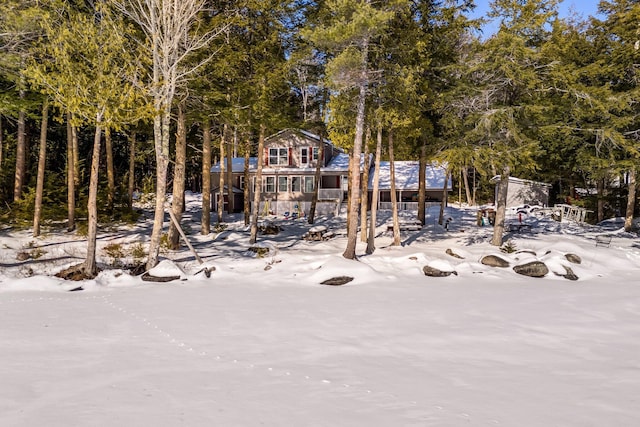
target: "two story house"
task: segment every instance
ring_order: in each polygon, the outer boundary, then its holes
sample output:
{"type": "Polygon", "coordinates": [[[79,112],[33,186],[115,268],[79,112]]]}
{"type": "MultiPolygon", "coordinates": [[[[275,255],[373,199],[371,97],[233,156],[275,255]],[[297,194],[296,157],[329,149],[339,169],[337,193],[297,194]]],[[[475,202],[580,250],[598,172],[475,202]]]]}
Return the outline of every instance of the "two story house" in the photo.
{"type": "MultiPolygon", "coordinates": [[[[265,139],[261,187],[260,213],[284,216],[302,216],[309,211],[315,189],[315,177],[316,165],[321,162],[321,175],[318,196],[317,213],[321,215],[338,214],[347,197],[349,161],[349,155],[326,139],[322,139],[322,146],[318,135],[299,129],[285,129],[265,139]]],[[[232,184],[225,183],[225,209],[230,187],[232,191],[234,212],[241,212],[244,204],[244,158],[233,158],[232,163],[232,184]]],[[[408,180],[399,180],[396,187],[401,200],[411,199],[416,205],[418,162],[396,162],[396,178],[407,174],[415,177],[408,180]],[[402,171],[399,176],[398,167],[402,171]]],[[[220,162],[211,168],[212,188],[212,209],[217,211],[219,192],[220,162]]],[[[380,183],[380,196],[381,203],[389,199],[389,187],[383,183],[388,182],[389,169],[387,161],[381,166],[380,183]]],[[[431,167],[433,171],[441,170],[440,188],[428,187],[428,199],[441,200],[444,170],[431,167]]],[[[257,167],[257,158],[250,158],[249,175],[254,186],[257,167]]],[[[364,156],[361,156],[360,173],[364,173],[364,156]]],[[[405,209],[414,209],[413,205],[405,205],[405,209]]],[[[439,182],[436,177],[427,182],[439,182]]],[[[371,193],[372,182],[368,182],[371,193]]],[[[254,193],[250,193],[251,201],[254,193]]]]}

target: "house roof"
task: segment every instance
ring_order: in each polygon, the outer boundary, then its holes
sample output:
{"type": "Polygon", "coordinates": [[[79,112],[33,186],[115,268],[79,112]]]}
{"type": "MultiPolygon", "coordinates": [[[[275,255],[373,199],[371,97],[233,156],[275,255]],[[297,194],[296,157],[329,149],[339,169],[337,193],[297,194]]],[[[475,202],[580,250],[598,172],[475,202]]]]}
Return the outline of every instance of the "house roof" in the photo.
{"type": "MultiPolygon", "coordinates": [[[[511,176],[509,176],[508,181],[513,183],[517,183],[525,185],[532,185],[548,187],[552,187],[552,185],[550,184],[537,181],[529,180],[522,179],[511,176]]],[[[490,179],[491,184],[492,183],[496,183],[500,182],[501,178],[501,175],[497,175],[490,179]]]]}
{"type": "MultiPolygon", "coordinates": [[[[265,141],[267,141],[278,138],[284,134],[289,133],[297,133],[305,137],[320,142],[320,136],[311,132],[301,129],[287,128],[280,131],[265,138],[265,141]]],[[[324,137],[322,139],[323,143],[329,144],[329,145],[333,146],[332,142],[328,138],[324,137]]]]}
{"type": "MultiPolygon", "coordinates": [[[[244,163],[245,159],[242,157],[234,157],[231,162],[232,166],[232,172],[239,173],[244,171],[244,163]]],[[[252,171],[257,169],[257,158],[251,157],[249,160],[249,170],[252,171]]],[[[220,162],[213,164],[210,172],[215,173],[220,173],[220,162]]],[[[223,159],[223,163],[225,166],[225,172],[227,165],[227,158],[223,159]]]]}
{"type": "MultiPolygon", "coordinates": [[[[419,161],[395,161],[395,185],[397,190],[419,190],[419,161]]],[[[435,163],[427,164],[425,172],[426,190],[442,190],[444,185],[446,169],[446,164],[435,163]]],[[[390,190],[391,186],[390,162],[386,161],[380,161],[379,186],[379,190],[390,190]]],[[[373,172],[369,177],[368,189],[373,189],[373,172]]],[[[448,189],[452,190],[451,181],[449,178],[447,184],[448,189]]]]}

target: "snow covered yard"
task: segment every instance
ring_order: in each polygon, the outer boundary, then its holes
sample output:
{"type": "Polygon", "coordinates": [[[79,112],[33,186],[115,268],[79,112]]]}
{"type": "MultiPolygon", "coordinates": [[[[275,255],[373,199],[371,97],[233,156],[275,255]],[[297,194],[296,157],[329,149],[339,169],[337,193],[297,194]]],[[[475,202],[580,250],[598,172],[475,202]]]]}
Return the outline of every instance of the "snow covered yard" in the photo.
{"type": "MultiPolygon", "coordinates": [[[[60,267],[78,261],[63,258],[78,253],[73,237],[50,237],[38,242],[56,262],[31,263],[32,277],[25,277],[26,264],[15,261],[15,253],[28,242],[28,235],[8,232],[0,234],[0,426],[121,426],[125,425],[188,426],[536,426],[637,426],[640,422],[640,284],[640,250],[636,237],[611,228],[611,247],[595,247],[594,238],[604,230],[536,221],[532,233],[514,234],[512,242],[518,250],[534,251],[553,271],[545,278],[531,278],[478,262],[484,254],[501,254],[487,243],[490,228],[473,226],[473,212],[448,208],[454,220],[448,233],[431,221],[421,232],[406,232],[404,247],[392,247],[382,219],[376,253],[353,262],[340,258],[344,245],[339,218],[321,220],[339,236],[324,242],[308,242],[299,238],[310,227],[301,220],[283,222],[283,233],[259,239],[273,251],[263,259],[247,252],[247,234],[236,224],[218,236],[192,236],[206,265],[216,267],[210,278],[191,274],[199,268],[187,251],[165,254],[188,272],[188,280],[154,285],[116,270],[106,270],[94,281],[83,283],[84,292],[65,292],[73,285],[50,277],[60,267]],[[573,282],[553,273],[565,253],[578,254],[583,262],[572,266],[579,279],[573,282]],[[459,274],[441,278],[425,277],[421,268],[425,265],[449,266],[459,274]],[[353,282],[340,287],[319,285],[322,280],[338,275],[354,276],[353,282]],[[444,253],[448,248],[464,257],[459,259],[444,253]]],[[[135,230],[127,230],[118,241],[126,243],[141,240],[135,230]]],[[[514,262],[534,255],[523,253],[503,255],[514,262]]]]}

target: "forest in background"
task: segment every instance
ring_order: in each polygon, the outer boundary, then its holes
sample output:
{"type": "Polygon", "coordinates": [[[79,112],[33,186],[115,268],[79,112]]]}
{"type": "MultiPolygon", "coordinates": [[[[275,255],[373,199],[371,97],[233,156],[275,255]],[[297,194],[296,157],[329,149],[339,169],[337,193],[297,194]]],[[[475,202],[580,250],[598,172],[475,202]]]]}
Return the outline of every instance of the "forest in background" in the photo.
{"type": "MultiPolygon", "coordinates": [[[[481,36],[482,20],[468,18],[475,5],[472,0],[288,0],[209,1],[205,0],[4,0],[0,6],[0,223],[28,226],[39,236],[41,223],[63,221],[69,231],[82,228],[88,239],[87,259],[81,268],[89,277],[95,274],[95,240],[98,224],[136,219],[131,203],[135,192],[153,195],[155,218],[146,267],[156,265],[166,210],[181,214],[184,189],[203,192],[202,234],[210,233],[210,162],[233,157],[260,156],[265,136],[287,127],[299,127],[324,136],[358,159],[363,152],[380,152],[380,159],[446,161],[464,202],[475,204],[493,201],[493,187],[487,181],[498,174],[553,183],[553,202],[569,201],[594,211],[593,221],[624,215],[629,230],[635,213],[638,160],[638,67],[640,63],[640,1],[600,1],[598,17],[559,19],[557,0],[493,0],[489,14],[500,22],[496,34],[481,36]],[[165,194],[174,193],[172,207],[165,206],[165,194]]],[[[354,258],[358,216],[349,215],[346,258],[354,258]]],[[[501,188],[493,244],[502,244],[504,205],[501,188]]],[[[360,182],[358,174],[351,174],[350,212],[358,212],[360,182]]],[[[246,214],[255,242],[258,210],[246,214]]],[[[178,231],[173,224],[166,239],[178,246],[178,231]]]]}

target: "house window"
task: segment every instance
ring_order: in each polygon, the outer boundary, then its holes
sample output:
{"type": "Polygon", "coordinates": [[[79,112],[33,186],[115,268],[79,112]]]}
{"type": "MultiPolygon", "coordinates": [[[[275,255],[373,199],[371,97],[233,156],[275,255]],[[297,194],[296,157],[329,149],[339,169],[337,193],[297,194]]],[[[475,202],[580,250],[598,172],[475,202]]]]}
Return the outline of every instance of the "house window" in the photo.
{"type": "Polygon", "coordinates": [[[288,156],[288,148],[269,148],[269,165],[288,165],[289,161],[288,156]]]}
{"type": "Polygon", "coordinates": [[[239,179],[239,189],[244,189],[244,176],[240,176],[239,179]]]}
{"type": "Polygon", "coordinates": [[[300,150],[300,163],[303,165],[307,165],[309,162],[309,148],[307,147],[301,147],[300,150]]]}
{"type": "Polygon", "coordinates": [[[305,176],[304,178],[303,176],[304,182],[304,192],[307,193],[313,193],[314,191],[314,177],[312,176],[305,176]]]}
{"type": "Polygon", "coordinates": [[[278,192],[288,192],[288,177],[284,176],[279,176],[278,179],[278,192]]]}
{"type": "Polygon", "coordinates": [[[268,176],[264,178],[263,185],[263,191],[267,193],[274,193],[275,191],[275,177],[273,176],[268,176]]]}
{"type": "Polygon", "coordinates": [[[293,177],[291,177],[291,191],[294,192],[301,192],[301,177],[295,176],[293,177]]]}
{"type": "Polygon", "coordinates": [[[319,157],[319,153],[320,149],[319,147],[313,147],[313,161],[317,161],[319,157]]]}

